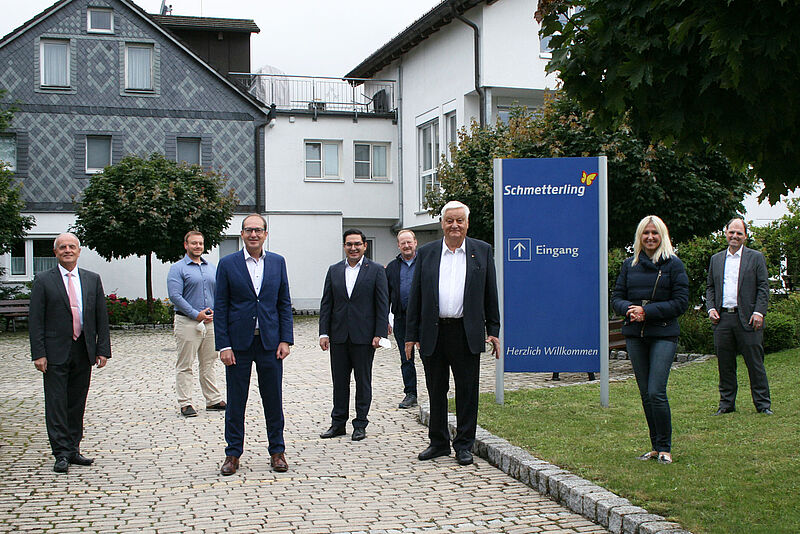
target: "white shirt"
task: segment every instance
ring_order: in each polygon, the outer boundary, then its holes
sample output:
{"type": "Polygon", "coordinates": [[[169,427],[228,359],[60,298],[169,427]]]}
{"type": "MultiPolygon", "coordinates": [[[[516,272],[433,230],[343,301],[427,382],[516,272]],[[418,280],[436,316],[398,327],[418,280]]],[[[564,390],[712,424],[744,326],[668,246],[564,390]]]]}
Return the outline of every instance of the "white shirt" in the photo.
{"type": "Polygon", "coordinates": [[[440,263],[439,282],[439,316],[445,318],[463,318],[463,310],[466,270],[466,250],[465,246],[466,240],[462,242],[461,246],[450,252],[443,238],[440,263]]]}
{"type": "Polygon", "coordinates": [[[730,249],[726,249],[726,253],[724,269],[723,284],[723,292],[722,306],[725,308],[732,308],[737,306],[738,283],[742,252],[741,246],[735,253],[731,253],[730,249]]]}
{"type": "MultiPolygon", "coordinates": [[[[256,295],[260,294],[263,278],[265,253],[262,251],[261,256],[257,259],[252,257],[245,247],[243,250],[245,261],[251,280],[256,295]]],[[[256,317],[255,329],[259,328],[258,320],[256,317]]]]}
{"type": "Polygon", "coordinates": [[[75,289],[81,325],[83,328],[83,313],[82,292],[79,272],[77,266],[71,271],[69,271],[59,264],[58,265],[68,298],[69,296],[69,277],[67,276],[68,272],[73,274],[72,281],[75,289]]]}
{"type": "Polygon", "coordinates": [[[364,256],[362,256],[355,266],[350,266],[349,262],[345,259],[345,281],[348,298],[351,296],[352,292],[362,265],[363,264],[364,256]]]}

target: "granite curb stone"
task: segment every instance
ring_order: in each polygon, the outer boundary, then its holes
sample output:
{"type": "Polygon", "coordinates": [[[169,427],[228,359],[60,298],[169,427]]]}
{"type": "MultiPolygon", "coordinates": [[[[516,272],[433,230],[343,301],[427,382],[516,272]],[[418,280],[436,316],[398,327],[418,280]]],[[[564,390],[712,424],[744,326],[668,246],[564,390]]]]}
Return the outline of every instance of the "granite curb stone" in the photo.
{"type": "MultiPolygon", "coordinates": [[[[599,524],[614,534],[692,534],[680,525],[632,504],[627,500],[593,483],[545,461],[539,459],[520,448],[478,426],[472,452],[509,475],[586,518],[599,524]]],[[[427,427],[430,419],[428,404],[419,404],[419,421],[427,427]]],[[[451,436],[455,433],[456,419],[453,414],[447,414],[451,436]]]]}

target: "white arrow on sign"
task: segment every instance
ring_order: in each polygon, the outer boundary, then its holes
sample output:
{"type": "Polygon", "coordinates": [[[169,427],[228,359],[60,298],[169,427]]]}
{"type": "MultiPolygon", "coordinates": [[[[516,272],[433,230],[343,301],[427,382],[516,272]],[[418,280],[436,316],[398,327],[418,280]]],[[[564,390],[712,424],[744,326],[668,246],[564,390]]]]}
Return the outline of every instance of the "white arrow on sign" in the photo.
{"type": "Polygon", "coordinates": [[[523,242],[519,242],[513,247],[519,257],[521,257],[523,251],[527,249],[526,248],[522,243],[523,242]]]}

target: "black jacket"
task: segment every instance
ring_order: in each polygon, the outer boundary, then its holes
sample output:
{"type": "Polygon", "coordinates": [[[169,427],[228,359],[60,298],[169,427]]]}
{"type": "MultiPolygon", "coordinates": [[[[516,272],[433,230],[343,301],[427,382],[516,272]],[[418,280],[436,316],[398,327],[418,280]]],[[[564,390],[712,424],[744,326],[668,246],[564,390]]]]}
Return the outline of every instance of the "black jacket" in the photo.
{"type": "Polygon", "coordinates": [[[645,322],[625,322],[621,332],[626,336],[663,337],[679,336],[680,329],[677,318],[688,309],[688,278],[683,264],[677,256],[673,256],[655,265],[645,253],[641,251],[637,265],[632,265],[633,256],[625,260],[613,291],[611,301],[614,312],[624,317],[630,305],[641,305],[644,300],[650,301],[643,306],[645,313],[645,322]]]}

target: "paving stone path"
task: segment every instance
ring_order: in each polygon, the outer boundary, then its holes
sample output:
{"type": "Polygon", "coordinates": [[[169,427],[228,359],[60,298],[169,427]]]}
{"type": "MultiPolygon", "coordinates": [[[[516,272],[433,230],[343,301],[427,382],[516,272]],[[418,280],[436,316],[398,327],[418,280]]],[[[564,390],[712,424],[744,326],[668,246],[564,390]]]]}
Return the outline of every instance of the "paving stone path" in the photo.
{"type": "MultiPolygon", "coordinates": [[[[397,349],[379,349],[375,358],[373,382],[374,395],[366,441],[352,442],[348,436],[324,441],[317,436],[330,425],[331,385],[328,357],[317,345],[316,317],[299,317],[295,328],[296,344],[284,368],[284,399],[288,472],[281,474],[270,471],[266,434],[254,371],[246,422],[245,449],[238,474],[226,478],[218,474],[224,455],[224,413],[206,411],[197,383],[194,398],[200,416],[184,420],[179,414],[174,391],[175,343],[170,331],[112,331],[113,358],[107,367],[93,372],[81,451],[97,460],[92,467],[71,466],[68,475],[54,474],[44,426],[42,380],[31,364],[26,333],[0,334],[0,367],[3,377],[0,393],[0,532],[131,532],[410,533],[421,532],[598,533],[606,530],[546,498],[477,457],[474,466],[459,467],[452,456],[421,463],[415,457],[427,444],[427,429],[418,422],[418,411],[397,409],[402,390],[397,349]]],[[[507,375],[507,389],[543,386],[548,374],[507,375]]],[[[490,392],[494,386],[494,364],[490,356],[483,355],[481,390],[490,392]]],[[[612,377],[631,372],[627,362],[612,362],[612,377]]],[[[426,402],[423,373],[418,362],[420,401],[426,402]]],[[[585,379],[585,374],[562,374],[563,384],[585,379]]],[[[224,385],[223,365],[218,363],[218,375],[224,385]]]]}

